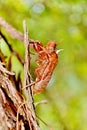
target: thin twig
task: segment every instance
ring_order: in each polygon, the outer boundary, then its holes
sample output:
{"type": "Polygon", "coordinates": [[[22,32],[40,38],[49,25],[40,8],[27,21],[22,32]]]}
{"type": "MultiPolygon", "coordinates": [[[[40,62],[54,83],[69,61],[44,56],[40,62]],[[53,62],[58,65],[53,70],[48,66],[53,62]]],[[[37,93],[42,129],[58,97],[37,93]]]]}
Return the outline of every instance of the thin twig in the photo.
{"type": "Polygon", "coordinates": [[[30,130],[40,130],[39,126],[37,122],[37,119],[35,113],[34,105],[32,92],[31,87],[25,87],[31,83],[31,79],[30,76],[31,78],[30,74],[29,69],[30,71],[30,53],[29,49],[30,45],[29,47],[28,31],[26,26],[26,22],[24,20],[23,24],[24,28],[24,38],[25,52],[25,56],[24,71],[24,86],[22,86],[26,88],[24,90],[26,98],[26,102],[27,106],[26,105],[27,117],[30,127],[30,130]]]}
{"type": "Polygon", "coordinates": [[[42,101],[34,103],[35,105],[36,108],[37,106],[43,104],[47,104],[49,102],[46,100],[42,100],[42,101]]]}
{"type": "Polygon", "coordinates": [[[1,17],[0,18],[0,26],[2,26],[12,37],[17,39],[23,41],[24,38],[22,33],[18,31],[8,23],[1,17]]]}
{"type": "Polygon", "coordinates": [[[28,31],[27,30],[26,24],[24,20],[23,25],[24,26],[25,63],[24,63],[24,70],[25,72],[24,73],[25,74],[25,82],[24,85],[27,85],[27,83],[26,82],[29,77],[29,81],[28,82],[30,83],[30,74],[29,74],[29,70],[30,70],[30,51],[29,51],[29,39],[28,39],[28,31]],[[28,75],[29,75],[29,76],[28,75]],[[28,77],[27,76],[28,76],[28,77]]]}
{"type": "MultiPolygon", "coordinates": [[[[4,28],[10,35],[11,37],[17,39],[21,41],[24,41],[24,35],[19,31],[12,26],[12,25],[7,22],[1,17],[0,18],[0,26],[4,28]]],[[[31,42],[35,41],[31,39],[30,39],[31,42]]]]}
{"type": "Polygon", "coordinates": [[[24,60],[20,57],[19,53],[18,53],[13,49],[11,45],[8,41],[4,34],[0,31],[0,34],[1,36],[7,44],[10,50],[18,59],[22,65],[24,64],[24,60]]]}

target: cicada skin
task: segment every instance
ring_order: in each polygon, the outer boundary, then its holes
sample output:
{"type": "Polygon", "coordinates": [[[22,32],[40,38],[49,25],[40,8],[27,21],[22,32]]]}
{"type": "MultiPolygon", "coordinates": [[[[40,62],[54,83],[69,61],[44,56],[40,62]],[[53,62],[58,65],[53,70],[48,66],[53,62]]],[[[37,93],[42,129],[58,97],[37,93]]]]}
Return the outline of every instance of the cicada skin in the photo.
{"type": "Polygon", "coordinates": [[[51,41],[49,42],[48,42],[46,46],[43,46],[42,43],[38,42],[34,42],[33,45],[34,48],[38,55],[38,58],[36,62],[37,64],[37,68],[36,66],[35,73],[36,77],[35,84],[33,87],[33,91],[35,94],[40,93],[45,89],[51,78],[53,72],[58,62],[58,56],[56,52],[56,48],[57,44],[55,42],[51,41]]]}

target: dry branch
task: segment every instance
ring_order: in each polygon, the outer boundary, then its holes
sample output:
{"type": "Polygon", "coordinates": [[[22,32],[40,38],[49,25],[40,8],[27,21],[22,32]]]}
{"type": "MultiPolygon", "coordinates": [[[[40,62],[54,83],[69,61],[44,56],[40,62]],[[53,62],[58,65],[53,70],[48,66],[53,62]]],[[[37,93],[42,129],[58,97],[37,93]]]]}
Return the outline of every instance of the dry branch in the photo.
{"type": "MultiPolygon", "coordinates": [[[[19,108],[22,103],[23,105],[24,100],[21,94],[22,93],[19,93],[16,89],[16,85],[14,81],[14,77],[13,73],[9,72],[6,68],[5,69],[0,61],[0,101],[1,107],[3,111],[1,111],[5,114],[3,114],[4,118],[4,122],[6,127],[11,130],[16,130],[17,115],[17,111],[19,108]]],[[[21,107],[19,115],[21,116],[20,120],[24,120],[22,121],[24,125],[27,118],[26,117],[25,111],[24,113],[23,107],[21,107]]],[[[2,120],[1,118],[3,117],[0,117],[0,120],[2,120]]]]}
{"type": "MultiPolygon", "coordinates": [[[[23,42],[24,40],[24,36],[21,32],[17,30],[11,25],[7,22],[1,17],[0,18],[0,26],[4,28],[10,35],[12,38],[17,39],[23,42]]],[[[34,42],[32,41],[34,40],[30,39],[31,42],[34,42]]]]}
{"type": "Polygon", "coordinates": [[[4,34],[0,31],[0,34],[1,36],[4,40],[8,46],[10,51],[16,56],[22,65],[24,64],[24,60],[20,57],[19,53],[18,53],[13,49],[11,45],[8,41],[4,34]]]}
{"type": "Polygon", "coordinates": [[[28,31],[26,26],[26,22],[24,20],[24,37],[25,51],[25,56],[24,71],[24,79],[25,77],[24,81],[24,85],[25,89],[24,90],[26,97],[26,102],[27,106],[26,110],[28,110],[27,113],[27,115],[29,120],[28,120],[30,125],[30,129],[33,130],[40,130],[39,126],[38,125],[35,113],[34,105],[32,92],[31,87],[25,87],[31,83],[31,81],[30,76],[31,78],[30,74],[29,69],[30,71],[30,57],[29,44],[28,31]],[[29,110],[30,112],[31,113],[28,112],[29,110]]]}
{"type": "Polygon", "coordinates": [[[18,31],[14,28],[1,17],[0,18],[0,26],[4,28],[12,37],[13,38],[15,38],[22,41],[24,40],[23,34],[22,33],[18,31]]]}
{"type": "MultiPolygon", "coordinates": [[[[5,63],[4,65],[1,59],[0,63],[0,111],[1,109],[0,123],[2,127],[0,130],[2,129],[11,130],[40,130],[40,128],[37,121],[37,118],[35,113],[35,109],[34,105],[33,96],[32,92],[31,87],[26,87],[28,85],[31,83],[29,68],[30,70],[30,56],[29,45],[28,32],[26,26],[26,22],[24,25],[24,36],[23,36],[18,32],[14,29],[12,29],[12,27],[1,18],[0,19],[0,25],[4,27],[9,33],[12,33],[12,37],[14,34],[14,38],[15,38],[19,39],[23,41],[22,37],[23,39],[24,37],[25,53],[25,62],[21,64],[24,64],[24,86],[21,86],[26,88],[24,90],[25,99],[23,96],[21,92],[22,91],[18,91],[19,85],[16,80],[15,75],[14,73],[7,70],[5,66],[5,63]],[[15,30],[15,34],[14,32],[15,30]],[[16,34],[17,32],[17,36],[16,34]],[[3,123],[2,121],[3,119],[3,123]]],[[[8,41],[3,34],[3,33],[0,32],[1,35],[9,47],[10,51],[12,51],[21,62],[21,60],[19,56],[11,46],[8,41]]]]}

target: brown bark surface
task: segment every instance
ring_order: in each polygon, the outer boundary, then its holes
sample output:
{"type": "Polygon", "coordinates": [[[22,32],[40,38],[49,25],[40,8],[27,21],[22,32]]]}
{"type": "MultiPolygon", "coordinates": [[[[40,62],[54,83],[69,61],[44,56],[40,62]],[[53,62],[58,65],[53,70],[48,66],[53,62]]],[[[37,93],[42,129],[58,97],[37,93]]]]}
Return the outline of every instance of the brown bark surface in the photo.
{"type": "MultiPolygon", "coordinates": [[[[24,62],[21,63],[24,64],[24,83],[22,86],[21,83],[20,77],[17,81],[16,78],[15,73],[8,71],[8,70],[5,65],[5,58],[0,49],[0,130],[40,130],[40,128],[38,124],[36,115],[35,110],[32,92],[31,87],[27,87],[29,88],[25,87],[31,83],[31,82],[29,70],[30,68],[30,60],[29,43],[28,32],[26,27],[26,23],[24,23],[24,37],[25,53],[25,57],[24,62]],[[22,92],[22,88],[26,88],[23,90],[23,94],[22,92]],[[24,94],[24,98],[23,96],[24,94]]],[[[12,32],[11,27],[11,26],[6,23],[0,17],[0,25],[4,27],[7,31],[11,33],[12,32]]],[[[4,37],[3,33],[0,33],[1,37],[7,42],[5,37],[4,37]]],[[[9,46],[10,50],[14,53],[14,49],[10,48],[9,43],[6,44],[9,46]]],[[[21,62],[20,58],[19,57],[15,52],[16,55],[20,62],[21,62]]],[[[15,37],[17,37],[17,33],[14,29],[13,32],[15,31],[15,37]]],[[[21,37],[21,34],[19,33],[20,34],[19,36],[21,37]]],[[[23,37],[22,35],[22,39],[23,41],[23,37]]]]}

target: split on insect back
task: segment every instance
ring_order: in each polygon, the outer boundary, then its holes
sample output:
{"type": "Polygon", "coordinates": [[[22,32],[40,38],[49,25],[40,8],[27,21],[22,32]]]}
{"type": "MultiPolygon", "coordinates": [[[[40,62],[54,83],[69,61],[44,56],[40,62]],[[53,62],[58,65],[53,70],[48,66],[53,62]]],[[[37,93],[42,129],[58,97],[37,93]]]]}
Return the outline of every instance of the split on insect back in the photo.
{"type": "Polygon", "coordinates": [[[42,46],[44,45],[40,42],[36,41],[32,42],[30,42],[30,46],[31,44],[37,53],[38,55],[37,61],[36,59],[37,67],[36,66],[35,71],[36,79],[34,83],[33,82],[29,85],[27,87],[31,86],[32,88],[33,93],[35,94],[40,93],[45,89],[49,82],[52,76],[54,70],[58,62],[58,54],[61,50],[62,52],[62,49],[58,50],[56,50],[56,48],[57,44],[53,41],[48,42],[46,46],[42,46]]]}

